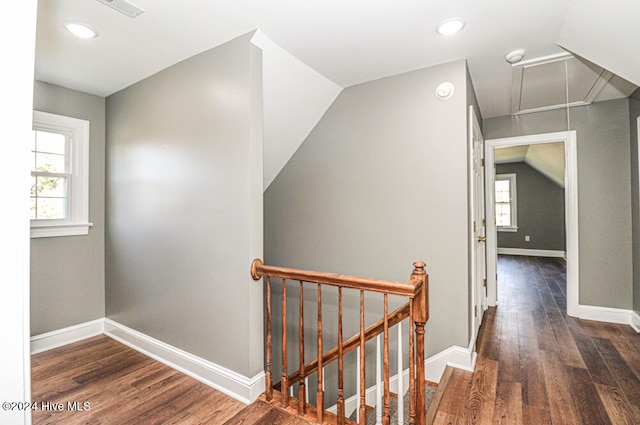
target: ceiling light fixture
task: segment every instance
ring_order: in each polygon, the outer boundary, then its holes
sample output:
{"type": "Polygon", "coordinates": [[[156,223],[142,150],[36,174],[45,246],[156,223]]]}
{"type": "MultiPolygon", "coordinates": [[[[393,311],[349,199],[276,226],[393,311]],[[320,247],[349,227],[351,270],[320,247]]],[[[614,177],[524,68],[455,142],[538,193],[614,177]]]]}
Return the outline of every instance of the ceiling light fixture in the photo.
{"type": "Polygon", "coordinates": [[[76,22],[68,22],[64,24],[66,29],[76,36],[80,38],[94,38],[98,36],[98,32],[88,26],[88,25],[76,22]]]}
{"type": "Polygon", "coordinates": [[[458,18],[450,18],[441,22],[438,26],[436,30],[437,34],[448,36],[456,33],[460,31],[465,27],[465,23],[462,19],[458,18]]]}
{"type": "Polygon", "coordinates": [[[507,54],[505,58],[508,63],[514,64],[521,61],[524,57],[526,52],[522,49],[518,49],[512,51],[507,54]]]}

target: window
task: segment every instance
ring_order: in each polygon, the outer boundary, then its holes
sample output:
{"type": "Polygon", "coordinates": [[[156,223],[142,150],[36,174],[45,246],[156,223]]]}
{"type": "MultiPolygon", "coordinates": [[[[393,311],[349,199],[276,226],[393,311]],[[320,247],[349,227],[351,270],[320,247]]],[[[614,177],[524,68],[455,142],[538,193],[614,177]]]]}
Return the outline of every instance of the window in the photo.
{"type": "Polygon", "coordinates": [[[31,219],[31,237],[50,237],[88,234],[88,229],[92,224],[88,222],[88,164],[89,142],[89,121],[51,114],[34,110],[33,119],[33,130],[31,144],[31,181],[29,214],[31,219]]]}
{"type": "Polygon", "coordinates": [[[517,221],[516,208],[517,204],[516,197],[516,174],[498,174],[495,180],[495,198],[496,226],[498,231],[517,231],[517,221]]]}

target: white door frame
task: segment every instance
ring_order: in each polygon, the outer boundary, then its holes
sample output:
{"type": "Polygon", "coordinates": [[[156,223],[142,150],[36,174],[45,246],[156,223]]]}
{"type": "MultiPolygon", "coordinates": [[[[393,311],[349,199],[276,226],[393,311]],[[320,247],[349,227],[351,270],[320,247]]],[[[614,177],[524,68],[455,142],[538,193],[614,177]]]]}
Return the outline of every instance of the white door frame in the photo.
{"type": "MultiPolygon", "coordinates": [[[[555,142],[564,142],[565,152],[565,222],[567,266],[567,311],[570,316],[577,316],[579,308],[579,264],[578,197],[577,160],[577,146],[576,131],[566,131],[525,136],[485,140],[485,155],[486,161],[485,174],[486,188],[493,188],[495,180],[495,147],[517,146],[555,142]]],[[[494,189],[485,190],[486,210],[487,268],[487,300],[489,305],[494,306],[498,303],[497,292],[497,236],[495,218],[494,189]]]]}
{"type": "MultiPolygon", "coordinates": [[[[480,231],[479,234],[484,234],[483,224],[480,217],[475,217],[477,202],[474,183],[475,183],[474,169],[475,155],[475,141],[478,135],[482,140],[482,135],[479,123],[472,104],[469,108],[468,160],[469,174],[469,199],[471,210],[469,216],[469,227],[468,232],[470,236],[469,245],[470,267],[470,278],[471,299],[469,315],[472,321],[472,332],[470,345],[473,346],[477,337],[477,331],[481,323],[484,311],[487,305],[485,297],[478,307],[478,311],[475,310],[478,302],[478,288],[477,263],[476,251],[478,242],[477,235],[473,222],[476,221],[476,225],[480,231]]],[[[486,261],[486,254],[481,260],[486,261]]]]}

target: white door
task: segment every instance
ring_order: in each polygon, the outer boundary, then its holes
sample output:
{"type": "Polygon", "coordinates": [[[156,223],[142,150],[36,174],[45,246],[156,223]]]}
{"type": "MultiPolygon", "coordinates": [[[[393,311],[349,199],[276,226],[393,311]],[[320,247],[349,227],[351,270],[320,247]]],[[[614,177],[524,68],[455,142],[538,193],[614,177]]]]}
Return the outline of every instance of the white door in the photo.
{"type": "Polygon", "coordinates": [[[472,283],[473,303],[473,311],[474,335],[477,335],[486,306],[486,259],[485,204],[484,141],[475,112],[471,107],[470,120],[470,141],[472,152],[472,171],[471,175],[472,203],[472,239],[471,243],[473,275],[472,283]]]}

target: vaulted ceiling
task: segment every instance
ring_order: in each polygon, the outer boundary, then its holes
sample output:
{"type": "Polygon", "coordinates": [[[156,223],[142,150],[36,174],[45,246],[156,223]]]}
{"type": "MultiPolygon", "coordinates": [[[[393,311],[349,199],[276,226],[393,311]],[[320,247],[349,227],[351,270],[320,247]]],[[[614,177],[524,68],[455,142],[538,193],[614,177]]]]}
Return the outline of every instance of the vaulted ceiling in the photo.
{"type": "MultiPolygon", "coordinates": [[[[130,0],[145,12],[136,18],[130,18],[97,0],[47,0],[39,2],[37,35],[36,78],[42,81],[103,96],[116,92],[179,61],[257,28],[286,51],[343,88],[387,76],[466,57],[484,118],[512,113],[513,67],[504,60],[506,52],[519,48],[526,50],[526,59],[545,57],[571,51],[635,85],[640,85],[640,55],[635,54],[634,43],[640,39],[640,26],[635,21],[640,14],[640,2],[629,0],[611,0],[605,3],[594,0],[463,0],[442,2],[406,0],[387,1],[383,0],[237,0],[232,2],[219,0],[130,0]],[[90,25],[100,33],[97,38],[86,40],[76,39],[62,27],[65,21],[79,21],[90,25]],[[467,26],[459,33],[448,38],[435,33],[438,22],[454,16],[462,18],[467,26]]],[[[555,89],[542,87],[539,94],[552,93],[555,89]]]]}

